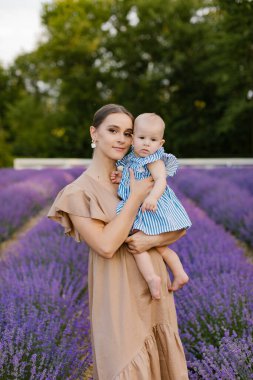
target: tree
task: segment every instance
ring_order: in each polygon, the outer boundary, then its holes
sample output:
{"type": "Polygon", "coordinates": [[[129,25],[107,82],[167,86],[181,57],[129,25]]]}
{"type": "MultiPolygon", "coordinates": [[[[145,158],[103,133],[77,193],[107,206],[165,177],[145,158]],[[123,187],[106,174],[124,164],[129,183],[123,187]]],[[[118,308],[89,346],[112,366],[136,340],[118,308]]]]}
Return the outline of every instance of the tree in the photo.
{"type": "Polygon", "coordinates": [[[5,69],[0,66],[0,166],[11,166],[13,157],[12,156],[12,150],[8,140],[8,126],[5,119],[7,103],[10,99],[9,82],[9,78],[7,73],[5,69]]]}
{"type": "Polygon", "coordinates": [[[10,95],[5,105],[5,124],[8,128],[8,137],[13,146],[13,154],[58,157],[87,157],[91,155],[89,128],[94,111],[103,104],[111,102],[123,104],[136,115],[142,112],[156,112],[164,118],[166,123],[166,149],[179,157],[250,156],[253,151],[252,114],[252,33],[251,20],[253,3],[245,0],[175,0],[167,2],[160,0],[120,0],[81,0],[75,1],[59,0],[44,5],[42,19],[45,29],[44,38],[32,53],[19,56],[10,69],[12,81],[10,95]],[[29,137],[31,142],[28,150],[24,143],[29,137]]]}

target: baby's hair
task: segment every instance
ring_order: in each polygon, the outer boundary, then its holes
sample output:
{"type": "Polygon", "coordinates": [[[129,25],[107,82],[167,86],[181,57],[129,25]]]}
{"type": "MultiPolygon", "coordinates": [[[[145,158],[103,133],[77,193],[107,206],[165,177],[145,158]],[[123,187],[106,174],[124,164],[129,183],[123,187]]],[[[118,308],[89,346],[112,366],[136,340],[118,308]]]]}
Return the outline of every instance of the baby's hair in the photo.
{"type": "Polygon", "coordinates": [[[152,122],[159,121],[162,127],[164,132],[165,127],[165,123],[163,119],[161,117],[155,113],[142,113],[135,118],[134,125],[138,124],[140,122],[152,122]]]}

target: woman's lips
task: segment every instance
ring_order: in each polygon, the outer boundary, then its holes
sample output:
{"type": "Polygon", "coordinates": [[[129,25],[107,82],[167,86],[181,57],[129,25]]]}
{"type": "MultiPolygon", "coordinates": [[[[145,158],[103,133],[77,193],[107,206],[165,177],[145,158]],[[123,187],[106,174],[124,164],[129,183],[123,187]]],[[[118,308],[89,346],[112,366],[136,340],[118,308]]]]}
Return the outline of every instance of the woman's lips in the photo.
{"type": "Polygon", "coordinates": [[[116,149],[116,150],[121,152],[125,150],[127,148],[123,148],[115,147],[113,148],[116,149]]]}

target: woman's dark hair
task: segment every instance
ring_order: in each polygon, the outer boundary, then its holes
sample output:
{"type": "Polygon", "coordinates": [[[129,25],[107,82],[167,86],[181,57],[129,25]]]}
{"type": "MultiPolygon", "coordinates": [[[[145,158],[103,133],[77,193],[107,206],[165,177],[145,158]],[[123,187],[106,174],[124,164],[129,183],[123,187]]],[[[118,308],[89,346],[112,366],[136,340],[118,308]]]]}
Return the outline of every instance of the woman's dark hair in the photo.
{"type": "Polygon", "coordinates": [[[92,125],[96,128],[100,127],[99,126],[104,120],[108,115],[115,113],[123,113],[129,116],[133,123],[134,119],[134,116],[124,107],[120,105],[114,104],[108,104],[106,105],[105,105],[96,111],[95,115],[94,113],[93,121],[92,125]]]}

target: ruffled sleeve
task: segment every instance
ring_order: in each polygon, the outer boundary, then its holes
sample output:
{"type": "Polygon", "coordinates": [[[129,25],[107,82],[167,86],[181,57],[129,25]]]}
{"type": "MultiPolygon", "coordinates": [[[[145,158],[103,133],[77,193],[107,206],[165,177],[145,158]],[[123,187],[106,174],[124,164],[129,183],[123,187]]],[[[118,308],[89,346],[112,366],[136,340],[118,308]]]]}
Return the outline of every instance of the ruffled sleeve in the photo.
{"type": "Polygon", "coordinates": [[[68,185],[59,192],[56,197],[47,215],[47,217],[53,220],[61,225],[64,229],[64,233],[65,235],[73,237],[76,242],[81,242],[83,240],[80,234],[76,229],[73,224],[68,214],[79,216],[85,218],[89,218],[101,220],[106,223],[108,222],[107,218],[103,211],[98,202],[95,198],[93,194],[89,194],[80,188],[75,186],[70,186],[68,185]]]}
{"type": "Polygon", "coordinates": [[[166,176],[174,176],[176,173],[179,166],[178,160],[177,159],[173,154],[169,153],[164,153],[162,157],[163,162],[164,160],[166,171],[166,176]]]}

